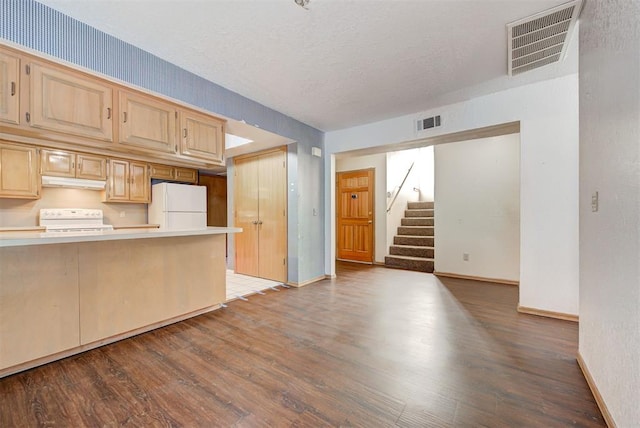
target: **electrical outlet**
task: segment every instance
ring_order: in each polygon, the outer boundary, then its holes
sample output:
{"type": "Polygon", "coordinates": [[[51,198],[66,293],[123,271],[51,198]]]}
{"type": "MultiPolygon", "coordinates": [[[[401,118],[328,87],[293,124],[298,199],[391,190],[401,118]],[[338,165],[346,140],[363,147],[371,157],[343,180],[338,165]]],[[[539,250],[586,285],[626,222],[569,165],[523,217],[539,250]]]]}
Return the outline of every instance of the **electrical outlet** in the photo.
{"type": "Polygon", "coordinates": [[[463,261],[469,261],[469,254],[467,253],[463,253],[463,261]]]}
{"type": "Polygon", "coordinates": [[[119,216],[121,218],[127,217],[126,216],[126,212],[124,211],[120,211],[119,216]]]}
{"type": "Polygon", "coordinates": [[[597,212],[599,208],[599,195],[597,191],[593,193],[592,198],[591,204],[592,212],[597,212]]]}
{"type": "Polygon", "coordinates": [[[313,208],[313,216],[317,216],[318,214],[318,212],[316,208],[313,208]]]}

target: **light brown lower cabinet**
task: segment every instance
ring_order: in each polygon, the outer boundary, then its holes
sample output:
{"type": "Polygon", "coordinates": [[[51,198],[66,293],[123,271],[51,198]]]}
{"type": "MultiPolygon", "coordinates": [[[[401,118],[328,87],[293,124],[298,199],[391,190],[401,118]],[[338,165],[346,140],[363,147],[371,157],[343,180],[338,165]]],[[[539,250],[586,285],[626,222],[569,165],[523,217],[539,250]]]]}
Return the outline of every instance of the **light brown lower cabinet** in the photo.
{"type": "Polygon", "coordinates": [[[111,342],[213,309],[226,300],[225,234],[209,235],[43,245],[0,248],[0,377],[76,353],[91,347],[111,342]]]}
{"type": "Polygon", "coordinates": [[[235,226],[243,228],[243,232],[235,234],[235,271],[239,273],[283,282],[287,282],[287,191],[286,148],[263,152],[257,155],[245,156],[235,159],[234,184],[235,226]]]}
{"type": "Polygon", "coordinates": [[[36,199],[40,198],[40,180],[38,172],[38,162],[37,149],[33,147],[0,142],[0,197],[5,198],[36,199]]]}

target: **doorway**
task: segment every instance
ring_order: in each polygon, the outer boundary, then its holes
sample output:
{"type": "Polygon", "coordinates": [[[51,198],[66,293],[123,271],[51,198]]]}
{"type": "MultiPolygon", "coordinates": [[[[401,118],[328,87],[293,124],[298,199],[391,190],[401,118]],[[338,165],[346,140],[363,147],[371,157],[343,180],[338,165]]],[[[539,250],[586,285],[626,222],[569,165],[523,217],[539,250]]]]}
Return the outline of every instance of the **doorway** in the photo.
{"type": "Polygon", "coordinates": [[[373,210],[374,204],[374,168],[341,172],[336,174],[337,187],[336,196],[337,249],[337,259],[342,260],[369,263],[373,263],[374,257],[374,214],[373,210]]]}

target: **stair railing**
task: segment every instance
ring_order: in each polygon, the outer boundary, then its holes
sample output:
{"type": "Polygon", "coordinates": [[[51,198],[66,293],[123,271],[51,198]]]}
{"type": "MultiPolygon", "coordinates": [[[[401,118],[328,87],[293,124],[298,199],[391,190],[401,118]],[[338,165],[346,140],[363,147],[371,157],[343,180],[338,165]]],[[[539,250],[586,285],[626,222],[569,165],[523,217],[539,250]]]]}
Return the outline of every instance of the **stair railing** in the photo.
{"type": "Polygon", "coordinates": [[[405,175],[403,180],[395,194],[390,204],[387,209],[387,213],[389,213],[392,207],[403,187],[415,163],[416,162],[412,162],[412,163],[408,169],[406,175],[405,175]]]}

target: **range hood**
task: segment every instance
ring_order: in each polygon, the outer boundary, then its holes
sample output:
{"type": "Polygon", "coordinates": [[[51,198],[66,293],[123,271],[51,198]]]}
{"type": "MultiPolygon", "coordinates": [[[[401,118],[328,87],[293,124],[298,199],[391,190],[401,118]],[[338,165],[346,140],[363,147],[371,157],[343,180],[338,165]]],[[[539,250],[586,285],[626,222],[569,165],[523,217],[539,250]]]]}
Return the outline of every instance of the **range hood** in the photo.
{"type": "Polygon", "coordinates": [[[58,187],[73,188],[93,190],[101,190],[105,189],[106,183],[105,181],[64,177],[49,176],[42,176],[42,187],[58,187]]]}

